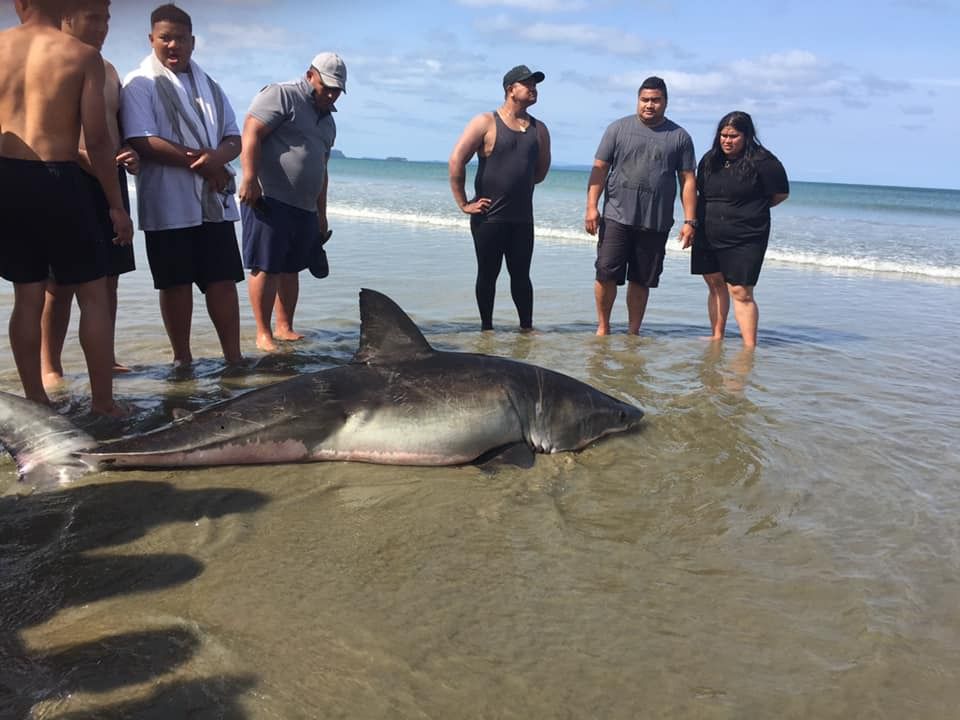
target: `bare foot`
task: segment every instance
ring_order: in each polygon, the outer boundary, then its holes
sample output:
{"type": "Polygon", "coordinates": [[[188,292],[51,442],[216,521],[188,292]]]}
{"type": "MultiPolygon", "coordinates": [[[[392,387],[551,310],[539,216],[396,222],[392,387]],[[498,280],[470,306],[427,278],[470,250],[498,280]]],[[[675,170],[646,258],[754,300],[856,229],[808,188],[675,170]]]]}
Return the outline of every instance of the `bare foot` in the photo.
{"type": "Polygon", "coordinates": [[[275,339],[285,341],[298,341],[304,339],[304,335],[296,332],[291,329],[287,330],[276,329],[273,334],[275,339]]]}
{"type": "Polygon", "coordinates": [[[52,371],[44,374],[43,373],[42,380],[43,387],[47,390],[55,389],[63,384],[64,380],[62,373],[52,371]]]}
{"type": "Polygon", "coordinates": [[[534,327],[520,327],[518,331],[522,334],[540,334],[534,327]]]}
{"type": "Polygon", "coordinates": [[[131,368],[120,363],[114,360],[112,367],[112,372],[115,374],[120,374],[132,372],[131,368]]]}
{"type": "Polygon", "coordinates": [[[265,352],[276,352],[278,348],[271,334],[257,334],[256,347],[265,352]]]}
{"type": "Polygon", "coordinates": [[[609,325],[599,325],[596,331],[596,336],[606,336],[610,335],[610,329],[609,325]]]}
{"type": "Polygon", "coordinates": [[[50,407],[53,407],[53,404],[48,397],[45,392],[42,395],[32,396],[30,394],[26,394],[26,399],[38,404],[50,407]]]}

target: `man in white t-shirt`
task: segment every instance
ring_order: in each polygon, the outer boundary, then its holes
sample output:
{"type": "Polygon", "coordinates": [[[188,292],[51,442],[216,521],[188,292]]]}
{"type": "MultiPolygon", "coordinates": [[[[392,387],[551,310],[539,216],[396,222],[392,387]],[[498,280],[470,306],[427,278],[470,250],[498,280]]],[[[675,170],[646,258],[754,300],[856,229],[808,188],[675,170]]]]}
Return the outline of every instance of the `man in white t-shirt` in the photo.
{"type": "Polygon", "coordinates": [[[141,157],[141,171],[137,178],[137,201],[140,228],[144,231],[149,264],[160,299],[161,312],[177,366],[192,363],[190,343],[194,282],[205,295],[208,313],[216,330],[227,363],[241,362],[237,284],[244,276],[233,223],[240,218],[234,199],[235,183],[229,163],[240,154],[240,135],[233,110],[221,88],[190,59],[195,45],[190,16],[176,5],[162,5],[151,14],[151,54],[125,78],[121,106],[122,124],[127,141],[141,157]]]}

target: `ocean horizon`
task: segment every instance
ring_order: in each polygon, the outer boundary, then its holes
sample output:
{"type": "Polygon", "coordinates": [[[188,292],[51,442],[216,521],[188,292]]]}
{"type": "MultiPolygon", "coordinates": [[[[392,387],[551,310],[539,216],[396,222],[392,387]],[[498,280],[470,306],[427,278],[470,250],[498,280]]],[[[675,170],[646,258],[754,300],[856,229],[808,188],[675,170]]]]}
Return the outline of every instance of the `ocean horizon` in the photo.
{"type": "MultiPolygon", "coordinates": [[[[847,182],[820,180],[791,179],[791,183],[834,185],[862,187],[867,188],[921,190],[960,192],[960,187],[950,188],[945,187],[890,184],[861,182],[847,182]]],[[[448,161],[441,159],[412,159],[402,156],[387,156],[381,157],[349,155],[335,148],[332,152],[331,158],[335,160],[355,160],[381,162],[399,162],[416,164],[439,165],[446,166],[448,161]]],[[[569,170],[589,173],[592,164],[552,161],[551,170],[569,170]]],[[[478,163],[476,156],[468,163],[468,167],[475,167],[478,163]]]]}
{"type": "MultiPolygon", "coordinates": [[[[937,281],[960,281],[960,194],[959,190],[793,181],[789,199],[774,210],[768,262],[846,271],[917,277],[937,281]]],[[[332,158],[329,210],[331,216],[439,227],[466,228],[469,220],[456,208],[450,195],[445,162],[332,158]],[[389,192],[392,187],[403,188],[401,193],[389,192]]],[[[582,226],[589,169],[554,167],[533,194],[537,241],[593,244],[596,240],[585,233],[582,226]]],[[[468,196],[472,191],[473,164],[468,167],[468,196]]],[[[667,251],[677,253],[681,250],[671,241],[667,251]]],[[[683,217],[678,201],[674,217],[683,217]]]]}

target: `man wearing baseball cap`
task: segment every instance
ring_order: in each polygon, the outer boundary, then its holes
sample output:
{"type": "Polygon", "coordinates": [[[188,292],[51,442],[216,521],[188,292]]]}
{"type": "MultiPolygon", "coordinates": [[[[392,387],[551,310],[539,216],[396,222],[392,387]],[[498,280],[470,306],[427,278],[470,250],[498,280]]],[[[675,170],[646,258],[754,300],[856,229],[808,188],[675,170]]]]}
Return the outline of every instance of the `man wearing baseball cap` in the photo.
{"type": "Polygon", "coordinates": [[[335,102],[346,89],[347,71],[343,60],[333,52],[322,52],[314,57],[304,76],[298,80],[268,85],[253,100],[244,123],[241,156],[242,177],[240,189],[244,266],[250,270],[248,290],[257,330],[257,347],[268,352],[277,350],[276,340],[298,341],[304,337],[293,329],[293,320],[299,293],[299,272],[308,267],[320,277],[310,260],[321,251],[320,245],[329,235],[326,207],[328,178],[327,165],[337,133],[332,113],[336,111],[335,102]],[[275,328],[271,327],[274,308],[277,315],[275,328]]]}
{"type": "Polygon", "coordinates": [[[518,313],[520,331],[532,330],[533,290],[529,272],[533,253],[534,233],[532,198],[535,185],[545,178],[550,166],[550,137],[545,125],[527,113],[527,109],[537,101],[537,84],[545,79],[544,73],[519,64],[503,76],[504,102],[497,110],[479,114],[469,122],[453,150],[449,160],[449,181],[454,198],[461,210],[469,215],[478,265],[476,296],[483,330],[492,330],[496,282],[505,257],[511,280],[511,294],[518,313]],[[468,200],[465,190],[466,165],[475,154],[479,156],[474,199],[468,200]]]}

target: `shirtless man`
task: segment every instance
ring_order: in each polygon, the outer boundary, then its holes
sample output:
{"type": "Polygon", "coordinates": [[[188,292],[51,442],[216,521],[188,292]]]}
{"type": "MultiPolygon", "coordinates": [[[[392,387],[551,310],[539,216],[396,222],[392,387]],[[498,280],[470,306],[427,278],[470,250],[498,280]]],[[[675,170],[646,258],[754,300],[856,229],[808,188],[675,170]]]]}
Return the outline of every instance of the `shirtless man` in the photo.
{"type": "Polygon", "coordinates": [[[113,152],[105,122],[103,61],[97,50],[59,31],[62,6],[58,0],[13,0],[21,26],[0,32],[0,65],[6,69],[0,77],[0,211],[5,223],[0,248],[0,275],[14,284],[14,304],[9,323],[10,344],[26,398],[42,403],[50,403],[42,382],[40,357],[41,321],[47,279],[51,273],[61,284],[74,285],[81,311],[80,339],[88,367],[94,413],[121,415],[112,395],[110,324],[104,261],[105,244],[93,211],[88,185],[77,162],[81,126],[85,131],[87,155],[108,199],[109,213],[118,244],[130,244],[133,230],[129,215],[123,208],[113,152]]]}
{"type": "MultiPolygon", "coordinates": [[[[72,286],[63,286],[50,279],[47,286],[42,322],[41,364],[43,383],[48,390],[63,381],[62,350],[68,329],[74,292],[72,286]]],[[[126,173],[137,174],[139,167],[139,155],[128,146],[122,147],[118,122],[121,83],[115,67],[104,59],[105,80],[104,91],[107,128],[112,146],[116,151],[119,181],[125,209],[129,212],[126,173]]],[[[100,51],[107,36],[110,16],[109,10],[110,0],[80,0],[61,18],[61,30],[100,51]]],[[[119,275],[136,269],[132,244],[121,246],[110,243],[107,247],[107,285],[113,340],[115,336],[119,275]]],[[[96,196],[97,208],[108,242],[113,236],[109,221],[107,199],[91,176],[92,193],[96,196]]],[[[83,134],[81,131],[80,164],[89,173],[94,172],[87,157],[83,134]]],[[[114,372],[128,372],[128,368],[116,362],[114,353],[112,367],[114,372]]]]}

